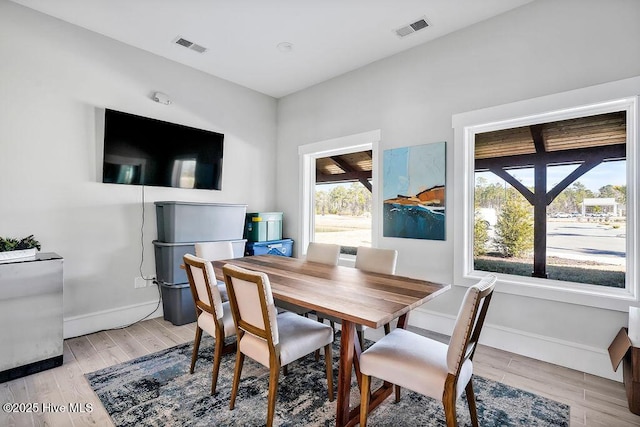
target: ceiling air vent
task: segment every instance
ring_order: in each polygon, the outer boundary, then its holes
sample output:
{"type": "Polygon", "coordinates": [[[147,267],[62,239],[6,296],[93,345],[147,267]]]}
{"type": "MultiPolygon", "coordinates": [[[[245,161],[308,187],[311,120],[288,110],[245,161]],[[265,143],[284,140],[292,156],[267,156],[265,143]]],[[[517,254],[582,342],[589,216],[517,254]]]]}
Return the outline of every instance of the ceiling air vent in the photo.
{"type": "Polygon", "coordinates": [[[425,18],[422,18],[412,23],[395,30],[396,34],[400,37],[404,37],[414,33],[418,31],[428,27],[429,25],[425,18]]]}
{"type": "Polygon", "coordinates": [[[181,37],[178,37],[173,41],[177,44],[199,53],[203,53],[207,51],[207,48],[205,47],[192,42],[181,37]]]}

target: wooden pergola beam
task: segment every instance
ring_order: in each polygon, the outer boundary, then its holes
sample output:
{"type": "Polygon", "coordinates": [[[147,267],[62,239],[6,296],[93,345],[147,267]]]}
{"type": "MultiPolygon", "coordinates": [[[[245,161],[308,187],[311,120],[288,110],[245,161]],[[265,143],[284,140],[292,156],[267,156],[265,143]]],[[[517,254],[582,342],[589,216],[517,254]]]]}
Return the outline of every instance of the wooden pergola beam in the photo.
{"type": "MultiPolygon", "coordinates": [[[[344,170],[346,174],[350,174],[354,173],[357,174],[361,174],[362,172],[355,169],[349,164],[342,159],[341,157],[337,156],[331,156],[330,159],[343,170],[344,170]]],[[[371,183],[367,180],[371,178],[371,172],[368,172],[367,175],[361,175],[357,180],[371,192],[372,192],[372,188],[371,183]]]]}
{"type": "Polygon", "coordinates": [[[507,172],[503,169],[497,168],[491,168],[490,171],[501,178],[515,188],[530,204],[534,205],[534,195],[529,189],[507,172]]]}
{"type": "Polygon", "coordinates": [[[557,196],[565,189],[583,175],[601,163],[603,161],[595,159],[584,163],[577,168],[568,175],[559,183],[547,193],[546,198],[546,204],[550,205],[557,196]]]}
{"type": "Polygon", "coordinates": [[[542,132],[543,128],[543,125],[539,124],[537,125],[533,125],[529,126],[530,131],[534,144],[535,149],[537,154],[539,154],[547,152],[544,137],[542,132]]]}
{"type": "Polygon", "coordinates": [[[617,144],[613,145],[548,152],[541,154],[536,153],[480,159],[475,159],[475,172],[490,171],[493,168],[517,168],[532,167],[539,161],[549,165],[578,164],[598,157],[602,161],[622,160],[626,158],[626,144],[617,144]]]}
{"type": "Polygon", "coordinates": [[[371,177],[371,172],[363,171],[355,172],[337,174],[323,174],[319,172],[316,172],[316,183],[332,183],[353,181],[357,181],[362,182],[364,179],[368,184],[368,181],[371,177]]]}

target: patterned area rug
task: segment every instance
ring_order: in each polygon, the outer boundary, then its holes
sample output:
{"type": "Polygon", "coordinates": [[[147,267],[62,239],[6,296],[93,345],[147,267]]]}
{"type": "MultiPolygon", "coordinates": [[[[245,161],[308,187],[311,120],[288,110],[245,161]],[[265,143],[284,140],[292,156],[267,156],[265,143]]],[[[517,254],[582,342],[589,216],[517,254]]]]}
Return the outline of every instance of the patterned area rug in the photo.
{"type": "MultiPolygon", "coordinates": [[[[215,396],[210,396],[213,341],[209,336],[203,337],[194,374],[189,374],[192,343],[181,345],[85,375],[89,382],[117,426],[254,426],[265,425],[268,388],[268,370],[250,359],[245,359],[235,410],[228,410],[235,355],[230,354],[223,357],[215,396]]],[[[278,396],[274,425],[285,426],[335,426],[335,401],[329,403],[323,357],[317,363],[312,354],[291,364],[287,376],[280,375],[278,396]]],[[[496,382],[476,376],[474,382],[480,426],[569,426],[569,406],[496,382]]],[[[446,426],[441,402],[404,390],[400,404],[395,404],[392,395],[369,415],[369,426],[446,426]]],[[[464,397],[457,401],[458,423],[463,426],[471,425],[467,404],[464,397]]],[[[339,337],[334,344],[334,377],[337,385],[338,349],[339,337]]],[[[354,378],[352,405],[359,401],[359,392],[354,378]]]]}

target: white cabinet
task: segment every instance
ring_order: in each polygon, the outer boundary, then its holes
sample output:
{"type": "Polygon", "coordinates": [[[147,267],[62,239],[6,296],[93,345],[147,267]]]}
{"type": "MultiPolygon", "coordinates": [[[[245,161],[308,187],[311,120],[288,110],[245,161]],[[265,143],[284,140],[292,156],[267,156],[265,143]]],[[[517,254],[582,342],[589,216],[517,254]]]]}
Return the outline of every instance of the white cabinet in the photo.
{"type": "Polygon", "coordinates": [[[63,359],[63,258],[54,253],[39,253],[32,259],[24,259],[0,263],[0,383],[62,365],[63,359]]]}

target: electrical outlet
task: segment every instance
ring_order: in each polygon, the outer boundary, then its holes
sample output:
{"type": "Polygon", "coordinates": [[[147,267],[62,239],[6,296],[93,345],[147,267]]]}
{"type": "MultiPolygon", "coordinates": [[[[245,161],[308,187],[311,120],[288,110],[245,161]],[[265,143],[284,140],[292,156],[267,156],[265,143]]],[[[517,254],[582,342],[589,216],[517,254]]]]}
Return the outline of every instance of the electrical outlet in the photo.
{"type": "Polygon", "coordinates": [[[146,279],[142,277],[135,277],[134,282],[134,288],[143,288],[149,286],[153,284],[153,280],[155,280],[155,277],[151,277],[148,279],[146,279]]]}

